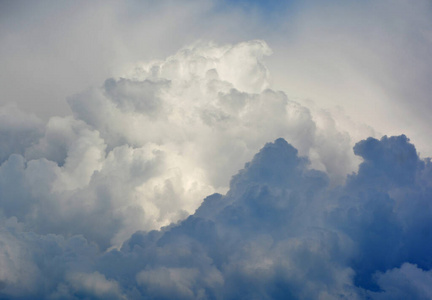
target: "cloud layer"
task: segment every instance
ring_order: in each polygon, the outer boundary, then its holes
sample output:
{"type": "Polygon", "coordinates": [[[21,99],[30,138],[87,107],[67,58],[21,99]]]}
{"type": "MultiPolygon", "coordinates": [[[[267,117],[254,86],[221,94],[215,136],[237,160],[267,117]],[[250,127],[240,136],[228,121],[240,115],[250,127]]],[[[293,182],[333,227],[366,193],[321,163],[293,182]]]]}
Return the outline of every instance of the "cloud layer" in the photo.
{"type": "Polygon", "coordinates": [[[2,125],[0,180],[0,298],[88,299],[221,299],[225,298],[274,299],[392,298],[413,295],[420,298],[430,296],[431,248],[430,238],[432,166],[430,160],[419,158],[415,148],[405,136],[366,139],[354,145],[349,135],[330,113],[316,108],[308,108],[291,100],[282,92],[270,89],[270,75],[263,58],[272,52],[264,41],[253,41],[219,46],[211,43],[195,43],[164,59],[140,64],[122,77],[107,79],[101,87],[89,89],[68,99],[73,116],[53,117],[46,123],[13,107],[4,107],[0,112],[2,125]]]}

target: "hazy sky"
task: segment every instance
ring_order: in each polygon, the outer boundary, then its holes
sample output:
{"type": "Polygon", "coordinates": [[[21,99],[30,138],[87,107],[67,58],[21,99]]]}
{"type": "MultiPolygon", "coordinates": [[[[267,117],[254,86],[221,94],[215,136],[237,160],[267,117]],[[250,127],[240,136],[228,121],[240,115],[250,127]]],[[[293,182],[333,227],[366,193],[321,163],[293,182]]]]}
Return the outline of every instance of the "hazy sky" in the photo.
{"type": "Polygon", "coordinates": [[[432,2],[424,0],[412,1],[289,1],[229,0],[132,1],[0,1],[0,274],[0,299],[432,299],[431,227],[432,210],[432,144],[429,138],[432,85],[432,2]]]}

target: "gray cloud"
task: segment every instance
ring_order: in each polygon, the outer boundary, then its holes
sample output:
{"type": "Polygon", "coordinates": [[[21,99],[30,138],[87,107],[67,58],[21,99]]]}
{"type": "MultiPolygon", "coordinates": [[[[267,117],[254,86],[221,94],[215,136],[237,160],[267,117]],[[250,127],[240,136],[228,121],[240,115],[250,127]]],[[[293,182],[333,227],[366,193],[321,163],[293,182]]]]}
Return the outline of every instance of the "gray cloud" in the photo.
{"type": "Polygon", "coordinates": [[[19,110],[16,106],[8,105],[0,108],[0,140],[2,141],[0,149],[0,163],[4,162],[12,153],[24,154],[23,151],[28,147],[39,140],[43,133],[43,122],[33,114],[27,114],[19,110]]]}

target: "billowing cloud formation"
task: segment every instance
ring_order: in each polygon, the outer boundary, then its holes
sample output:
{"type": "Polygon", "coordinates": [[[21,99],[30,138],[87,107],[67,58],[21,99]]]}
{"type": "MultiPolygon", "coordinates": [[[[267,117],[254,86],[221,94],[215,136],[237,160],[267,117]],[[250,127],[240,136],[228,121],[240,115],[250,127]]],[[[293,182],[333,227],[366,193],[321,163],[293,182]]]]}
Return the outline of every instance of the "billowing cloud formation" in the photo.
{"type": "Polygon", "coordinates": [[[392,298],[396,295],[414,295],[420,298],[429,296],[431,239],[431,160],[422,160],[405,136],[364,139],[353,147],[349,136],[329,113],[315,108],[309,109],[289,99],[284,93],[269,89],[270,76],[263,59],[272,52],[265,42],[256,40],[233,45],[194,44],[163,60],[144,63],[122,77],[108,79],[102,86],[72,96],[68,101],[74,116],[51,118],[47,124],[12,107],[2,108],[2,143],[0,176],[0,297],[66,299],[92,298],[135,299],[148,298],[153,299],[290,298],[392,298]],[[357,171],[357,160],[354,154],[364,159],[357,171]]]}
{"type": "Polygon", "coordinates": [[[284,93],[268,89],[270,76],[262,58],[272,53],[265,42],[256,40],[233,45],[218,46],[213,44],[199,43],[185,48],[164,60],[140,64],[128,74],[118,79],[109,79],[101,86],[70,97],[68,101],[73,112],[73,116],[51,118],[45,126],[13,109],[2,120],[6,144],[2,148],[1,157],[4,162],[0,168],[1,203],[6,217],[16,217],[34,231],[41,234],[53,233],[62,235],[81,234],[104,249],[113,246],[120,246],[134,231],[156,229],[182,219],[194,212],[205,196],[217,192],[227,192],[229,179],[268,141],[283,136],[299,149],[300,153],[310,155],[315,167],[326,170],[334,183],[342,182],[345,174],[356,169],[356,164],[349,135],[339,130],[330,115],[323,112],[314,112],[288,99],[284,93]]]}
{"type": "Polygon", "coordinates": [[[308,158],[298,156],[298,151],[282,138],[268,144],[231,180],[230,189],[226,195],[214,194],[206,198],[197,211],[182,222],[156,231],[134,233],[121,249],[101,252],[96,245],[79,235],[66,238],[59,235],[43,235],[27,232],[23,223],[17,221],[15,217],[3,219],[1,238],[2,288],[1,293],[6,297],[22,297],[60,299],[94,298],[133,299],[230,299],[235,298],[246,299],[333,299],[338,298],[361,299],[370,297],[376,299],[429,299],[432,292],[430,227],[432,218],[431,200],[432,168],[430,160],[420,160],[413,146],[405,136],[364,140],[356,145],[355,150],[364,160],[357,173],[350,176],[344,186],[330,188],[328,176],[323,172],[307,168],[308,158]]]}

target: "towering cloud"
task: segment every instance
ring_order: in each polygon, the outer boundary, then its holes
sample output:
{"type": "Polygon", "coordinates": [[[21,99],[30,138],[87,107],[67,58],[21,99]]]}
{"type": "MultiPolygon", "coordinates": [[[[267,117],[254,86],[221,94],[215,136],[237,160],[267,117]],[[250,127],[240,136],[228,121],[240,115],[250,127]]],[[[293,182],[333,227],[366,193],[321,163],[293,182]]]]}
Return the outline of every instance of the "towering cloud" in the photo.
{"type": "Polygon", "coordinates": [[[0,298],[47,299],[143,299],[223,299],[229,298],[275,299],[392,298],[405,295],[421,298],[430,295],[432,246],[430,242],[432,166],[429,159],[421,159],[406,136],[370,138],[353,145],[348,133],[343,131],[329,113],[315,108],[310,109],[291,100],[282,92],[269,89],[270,76],[263,59],[272,52],[265,42],[257,40],[233,45],[194,44],[163,60],[144,63],[122,77],[107,79],[101,87],[90,89],[68,98],[73,116],[51,118],[46,124],[11,107],[3,108],[1,135],[5,137],[1,142],[0,195],[0,298]]]}
{"type": "Polygon", "coordinates": [[[6,217],[16,217],[27,224],[37,233],[81,234],[105,249],[111,246],[120,246],[134,231],[157,229],[184,218],[195,210],[205,196],[214,192],[227,192],[229,178],[268,140],[284,137],[296,146],[302,154],[310,154],[315,166],[327,171],[334,183],[340,183],[347,172],[354,170],[356,165],[348,134],[338,130],[331,117],[323,112],[315,113],[316,123],[310,110],[290,100],[284,93],[268,89],[270,77],[262,58],[272,52],[264,41],[251,41],[233,45],[221,46],[199,43],[183,49],[162,61],[154,61],[139,65],[128,74],[116,79],[107,79],[100,88],[94,88],[73,96],[68,100],[74,116],[51,118],[45,127],[30,118],[26,122],[19,111],[12,110],[13,116],[3,118],[5,135],[13,136],[3,148],[5,162],[0,166],[3,210],[6,217]]]}

